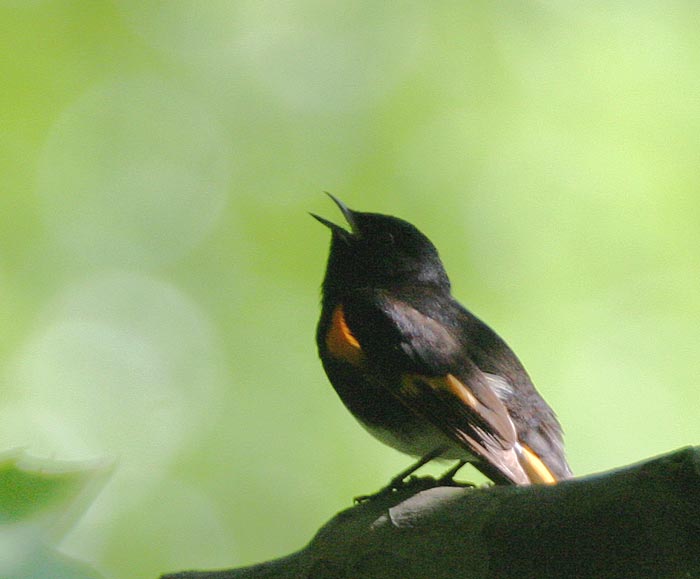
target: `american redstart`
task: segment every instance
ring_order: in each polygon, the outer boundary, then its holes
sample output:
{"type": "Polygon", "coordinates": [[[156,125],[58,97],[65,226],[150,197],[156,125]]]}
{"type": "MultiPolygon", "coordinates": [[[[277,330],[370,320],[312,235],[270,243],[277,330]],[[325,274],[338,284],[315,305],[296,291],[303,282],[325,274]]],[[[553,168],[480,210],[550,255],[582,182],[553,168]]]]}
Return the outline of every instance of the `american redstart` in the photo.
{"type": "MultiPolygon", "coordinates": [[[[487,325],[463,307],[452,295],[450,282],[435,246],[412,224],[392,216],[354,211],[330,194],[350,226],[349,231],[317,215],[311,215],[332,230],[330,251],[322,291],[322,311],[317,330],[318,351],[328,378],[346,407],[373,436],[402,452],[421,458],[416,467],[435,458],[459,460],[451,475],[467,461],[497,484],[551,483],[573,476],[565,457],[561,426],[552,410],[537,392],[528,374],[508,345],[487,325]]],[[[395,483],[413,470],[403,473],[395,483]]]]}

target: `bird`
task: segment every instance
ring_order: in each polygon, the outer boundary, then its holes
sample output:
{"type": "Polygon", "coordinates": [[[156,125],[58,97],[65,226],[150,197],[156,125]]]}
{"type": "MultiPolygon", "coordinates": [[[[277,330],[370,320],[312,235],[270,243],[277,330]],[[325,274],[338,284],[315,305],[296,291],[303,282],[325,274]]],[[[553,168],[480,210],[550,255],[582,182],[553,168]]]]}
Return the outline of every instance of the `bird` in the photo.
{"type": "Polygon", "coordinates": [[[311,212],[311,216],[331,230],[331,244],[322,285],[321,313],[316,333],[318,351],[325,373],[344,405],[368,432],[385,444],[420,460],[394,478],[387,488],[396,490],[410,473],[433,459],[458,461],[449,474],[450,479],[466,462],[471,464],[497,485],[553,484],[573,476],[565,455],[562,428],[555,414],[535,388],[524,366],[503,339],[453,297],[449,278],[434,244],[412,224],[395,216],[352,210],[335,196],[329,194],[349,225],[348,229],[311,212]]]}

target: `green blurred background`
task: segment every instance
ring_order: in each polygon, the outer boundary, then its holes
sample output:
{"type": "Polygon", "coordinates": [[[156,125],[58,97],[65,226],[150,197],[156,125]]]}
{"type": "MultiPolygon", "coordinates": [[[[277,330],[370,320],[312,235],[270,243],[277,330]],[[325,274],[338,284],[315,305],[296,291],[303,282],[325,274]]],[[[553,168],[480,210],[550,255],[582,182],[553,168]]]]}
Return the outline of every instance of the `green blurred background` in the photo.
{"type": "Polygon", "coordinates": [[[238,566],[286,554],[302,546],[322,523],[357,495],[375,490],[410,460],[372,440],[341,406],[318,364],[313,337],[329,234],[305,213],[309,210],[340,222],[339,212],[321,192],[328,189],[354,208],[395,214],[416,223],[439,247],[459,298],[506,337],[563,421],[572,468],[579,474],[597,472],[700,441],[700,8],[696,2],[347,2],[0,0],[0,377],[0,450],[20,446],[39,458],[116,460],[116,473],[62,546],[64,552],[94,565],[108,577],[128,579],[191,567],[238,566]]]}

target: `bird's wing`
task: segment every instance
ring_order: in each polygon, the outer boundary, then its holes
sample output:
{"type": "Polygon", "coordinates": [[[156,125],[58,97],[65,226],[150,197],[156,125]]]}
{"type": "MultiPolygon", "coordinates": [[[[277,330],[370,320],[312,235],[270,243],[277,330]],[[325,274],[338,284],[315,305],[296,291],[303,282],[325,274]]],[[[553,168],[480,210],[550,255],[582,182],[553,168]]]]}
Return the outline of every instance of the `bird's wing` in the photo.
{"type": "Polygon", "coordinates": [[[504,404],[490,385],[488,379],[465,353],[461,342],[450,329],[401,300],[374,298],[347,304],[346,313],[347,323],[368,364],[383,377],[382,381],[400,401],[414,412],[430,422],[453,440],[481,459],[484,472],[498,482],[520,484],[533,482],[520,460],[523,450],[519,443],[515,427],[504,404]]]}
{"type": "MultiPolygon", "coordinates": [[[[537,479],[541,482],[551,482],[572,477],[572,473],[565,456],[562,431],[561,427],[554,412],[537,392],[521,363],[509,347],[493,330],[456,302],[452,302],[458,311],[459,324],[469,336],[469,356],[479,369],[484,373],[493,389],[506,406],[511,409],[511,413],[521,445],[547,465],[546,469],[550,474],[546,477],[537,479]]],[[[521,457],[521,462],[529,460],[521,457]]]]}

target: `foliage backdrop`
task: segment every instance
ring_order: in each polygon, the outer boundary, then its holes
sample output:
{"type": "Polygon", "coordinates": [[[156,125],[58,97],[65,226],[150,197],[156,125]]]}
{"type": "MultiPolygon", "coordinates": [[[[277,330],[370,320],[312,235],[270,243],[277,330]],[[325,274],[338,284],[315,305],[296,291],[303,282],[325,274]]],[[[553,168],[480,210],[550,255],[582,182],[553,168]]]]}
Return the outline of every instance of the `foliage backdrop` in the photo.
{"type": "Polygon", "coordinates": [[[340,406],[317,361],[313,337],[329,233],[305,215],[309,210],[339,221],[338,212],[320,192],[328,189],[355,208],[395,214],[418,224],[439,246],[459,298],[500,332],[518,353],[565,426],[572,466],[584,475],[700,441],[700,35],[700,8],[694,2],[494,2],[490,3],[346,2],[0,0],[0,392],[0,450],[21,446],[36,457],[115,460],[115,474],[60,548],[93,565],[107,577],[136,578],[184,568],[242,565],[288,553],[304,544],[321,523],[359,494],[375,490],[408,461],[371,439],[340,406]]]}

